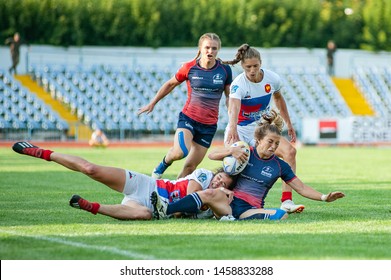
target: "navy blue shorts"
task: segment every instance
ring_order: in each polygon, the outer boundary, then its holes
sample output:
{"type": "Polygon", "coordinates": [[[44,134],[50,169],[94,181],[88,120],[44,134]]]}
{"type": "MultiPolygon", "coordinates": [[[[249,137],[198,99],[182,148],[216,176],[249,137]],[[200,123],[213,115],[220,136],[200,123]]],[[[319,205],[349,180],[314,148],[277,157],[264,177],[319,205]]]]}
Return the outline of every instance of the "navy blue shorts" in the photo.
{"type": "Polygon", "coordinates": [[[211,146],[212,140],[217,130],[217,124],[211,125],[209,125],[203,124],[192,119],[181,112],[179,114],[178,124],[177,122],[177,128],[184,128],[190,130],[193,135],[193,141],[202,146],[208,148],[211,146]]]}
{"type": "MultiPolygon", "coordinates": [[[[239,219],[240,215],[246,211],[252,209],[258,209],[258,208],[251,205],[245,201],[239,198],[235,197],[234,198],[230,205],[232,210],[232,215],[237,219],[239,219]]],[[[279,220],[284,216],[286,212],[283,210],[276,208],[266,208],[264,209],[274,210],[277,212],[276,213],[272,215],[268,215],[265,219],[274,220],[279,220]]]]}
{"type": "Polygon", "coordinates": [[[239,216],[243,213],[250,209],[258,209],[245,201],[239,198],[235,197],[234,196],[233,200],[230,205],[232,209],[232,215],[237,219],[239,219],[239,216]]]}

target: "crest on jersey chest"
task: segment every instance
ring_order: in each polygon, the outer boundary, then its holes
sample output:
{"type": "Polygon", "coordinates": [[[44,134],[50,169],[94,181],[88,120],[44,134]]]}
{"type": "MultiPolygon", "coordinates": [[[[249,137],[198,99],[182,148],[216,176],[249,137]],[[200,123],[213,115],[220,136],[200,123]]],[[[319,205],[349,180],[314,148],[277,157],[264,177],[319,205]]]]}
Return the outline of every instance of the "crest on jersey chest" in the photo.
{"type": "Polygon", "coordinates": [[[274,169],[273,168],[269,166],[266,166],[262,168],[261,174],[266,177],[271,178],[273,174],[274,169]]]}
{"type": "Polygon", "coordinates": [[[213,84],[218,84],[220,85],[224,83],[224,79],[223,81],[224,78],[222,74],[218,73],[214,75],[213,78],[213,84]]]}
{"type": "Polygon", "coordinates": [[[271,89],[271,85],[270,84],[266,84],[264,88],[265,88],[265,92],[268,93],[270,93],[271,89]]]}

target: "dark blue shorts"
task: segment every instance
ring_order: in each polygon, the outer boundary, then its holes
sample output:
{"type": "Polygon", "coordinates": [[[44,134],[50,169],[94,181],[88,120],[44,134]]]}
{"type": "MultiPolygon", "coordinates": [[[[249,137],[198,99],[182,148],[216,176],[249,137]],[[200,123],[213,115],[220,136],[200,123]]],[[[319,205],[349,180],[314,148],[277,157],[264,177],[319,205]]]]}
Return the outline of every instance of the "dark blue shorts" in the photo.
{"type": "Polygon", "coordinates": [[[230,205],[232,209],[232,215],[237,219],[239,219],[239,216],[243,213],[250,209],[258,209],[245,201],[239,198],[235,197],[234,196],[233,200],[230,205]]]}
{"type": "Polygon", "coordinates": [[[184,128],[190,130],[193,135],[193,141],[202,146],[208,148],[211,146],[212,140],[217,130],[217,124],[212,125],[208,125],[200,123],[192,119],[181,112],[179,114],[178,124],[177,122],[177,128],[184,128]]]}
{"type": "MultiPolygon", "coordinates": [[[[237,219],[239,219],[240,215],[246,211],[252,209],[258,209],[258,208],[251,205],[245,201],[239,198],[234,197],[234,198],[230,205],[232,210],[232,215],[237,219]]],[[[274,210],[277,212],[276,213],[272,215],[268,215],[265,219],[274,220],[279,220],[284,216],[286,212],[284,210],[276,208],[266,208],[264,209],[274,210]]]]}

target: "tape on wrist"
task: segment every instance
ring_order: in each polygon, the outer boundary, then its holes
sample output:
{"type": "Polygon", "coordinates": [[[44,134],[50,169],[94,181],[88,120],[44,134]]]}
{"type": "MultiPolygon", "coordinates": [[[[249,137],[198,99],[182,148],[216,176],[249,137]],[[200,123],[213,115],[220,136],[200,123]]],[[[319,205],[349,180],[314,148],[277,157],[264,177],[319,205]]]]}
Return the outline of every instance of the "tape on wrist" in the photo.
{"type": "Polygon", "coordinates": [[[321,199],[321,201],[326,202],[328,195],[324,194],[322,194],[321,199]]]}

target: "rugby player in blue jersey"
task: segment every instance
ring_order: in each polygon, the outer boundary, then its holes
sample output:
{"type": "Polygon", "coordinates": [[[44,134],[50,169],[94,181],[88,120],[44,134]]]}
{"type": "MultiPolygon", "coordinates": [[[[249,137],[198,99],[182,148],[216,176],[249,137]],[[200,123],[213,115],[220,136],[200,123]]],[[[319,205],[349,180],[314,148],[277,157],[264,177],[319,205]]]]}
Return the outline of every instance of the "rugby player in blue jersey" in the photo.
{"type": "MultiPolygon", "coordinates": [[[[251,147],[251,152],[249,161],[246,167],[238,176],[236,184],[231,194],[229,190],[224,191],[217,189],[198,192],[188,196],[173,204],[169,204],[154,193],[151,196],[159,198],[152,201],[154,208],[154,216],[157,218],[163,218],[177,212],[195,213],[204,205],[209,206],[215,213],[216,217],[223,217],[226,219],[262,219],[279,220],[288,217],[287,212],[278,208],[264,208],[265,200],[268,193],[276,181],[280,178],[293,189],[302,196],[317,201],[331,202],[344,197],[344,193],[338,191],[323,194],[307,185],[302,182],[295,174],[290,166],[286,162],[275,155],[275,152],[280,144],[281,132],[283,125],[283,119],[275,110],[271,110],[266,118],[265,116],[255,129],[255,147],[251,147]],[[222,205],[229,203],[230,208],[224,208],[222,205]],[[220,210],[222,209],[226,209],[225,212],[220,210]]],[[[231,155],[238,159],[242,159],[247,156],[243,150],[239,147],[225,147],[214,150],[209,154],[209,158],[213,160],[223,160],[224,157],[231,155]]]]}
{"type": "Polygon", "coordinates": [[[199,49],[196,58],[188,62],[184,63],[173,77],[164,83],[150,103],[139,109],[138,114],[147,113],[151,113],[158,102],[174,90],[177,86],[186,81],[188,93],[186,102],[180,114],[174,139],[174,143],[162,160],[151,173],[153,178],[161,178],[166,169],[175,161],[186,158],[182,171],[179,173],[178,178],[184,177],[194,171],[204,158],[216,132],[219,112],[219,106],[223,91],[228,104],[229,87],[232,81],[232,72],[230,66],[222,64],[217,55],[221,47],[221,42],[219,37],[214,33],[206,33],[200,37],[198,45],[199,49]]]}

